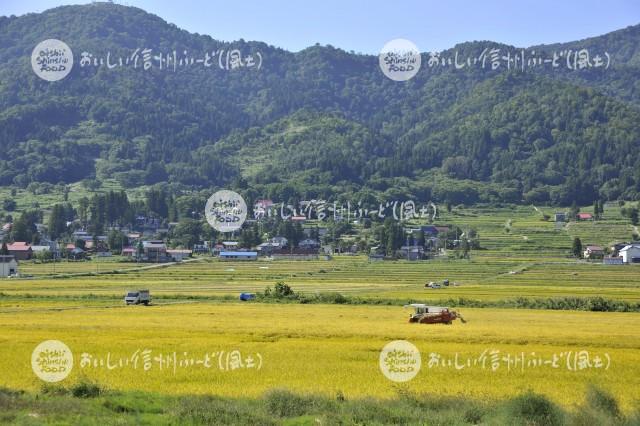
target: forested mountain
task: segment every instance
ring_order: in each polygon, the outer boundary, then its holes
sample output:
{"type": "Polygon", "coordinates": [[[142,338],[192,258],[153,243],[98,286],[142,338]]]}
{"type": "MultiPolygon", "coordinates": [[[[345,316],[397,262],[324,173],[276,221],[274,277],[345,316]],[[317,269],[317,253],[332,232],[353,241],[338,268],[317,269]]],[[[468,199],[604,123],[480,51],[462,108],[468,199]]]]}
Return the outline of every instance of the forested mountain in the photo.
{"type": "MultiPolygon", "coordinates": [[[[242,188],[281,199],[358,193],[414,196],[441,201],[472,203],[481,201],[589,203],[595,199],[639,198],[640,186],[640,24],[595,38],[563,44],[527,48],[551,56],[553,52],[586,48],[591,55],[609,53],[611,66],[578,70],[543,67],[523,71],[474,67],[429,66],[431,55],[423,53],[423,69],[408,82],[395,82],[382,75],[376,57],[318,45],[293,53],[258,42],[220,42],[208,36],[188,33],[140,9],[105,3],[61,7],[38,14],[0,18],[0,180],[0,184],[25,186],[32,182],[74,182],[85,178],[115,178],[128,187],[166,182],[187,187],[224,186],[242,188]],[[202,57],[208,52],[225,52],[208,67],[195,65],[179,67],[175,70],[126,66],[80,66],[81,52],[90,52],[94,57],[129,58],[147,48],[154,54],[187,51],[191,56],[202,57]],[[51,37],[65,41],[74,52],[75,66],[65,79],[55,82],[42,81],[31,69],[31,52],[38,43],[51,37]],[[218,67],[233,48],[245,56],[262,57],[261,65],[228,70],[218,67]]],[[[478,41],[461,44],[441,53],[441,57],[475,57],[486,48],[517,52],[516,47],[478,41]]]]}

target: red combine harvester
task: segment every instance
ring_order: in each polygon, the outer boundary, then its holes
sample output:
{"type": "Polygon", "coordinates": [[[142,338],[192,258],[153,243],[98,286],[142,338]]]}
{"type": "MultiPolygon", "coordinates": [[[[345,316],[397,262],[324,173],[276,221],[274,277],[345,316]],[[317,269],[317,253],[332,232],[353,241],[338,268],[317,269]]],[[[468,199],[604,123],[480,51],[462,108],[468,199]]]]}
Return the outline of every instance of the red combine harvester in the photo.
{"type": "Polygon", "coordinates": [[[411,304],[404,307],[413,307],[416,311],[410,315],[409,321],[410,323],[433,324],[444,324],[451,325],[454,320],[459,318],[464,324],[466,321],[461,314],[446,307],[429,306],[424,304],[411,304]]]}

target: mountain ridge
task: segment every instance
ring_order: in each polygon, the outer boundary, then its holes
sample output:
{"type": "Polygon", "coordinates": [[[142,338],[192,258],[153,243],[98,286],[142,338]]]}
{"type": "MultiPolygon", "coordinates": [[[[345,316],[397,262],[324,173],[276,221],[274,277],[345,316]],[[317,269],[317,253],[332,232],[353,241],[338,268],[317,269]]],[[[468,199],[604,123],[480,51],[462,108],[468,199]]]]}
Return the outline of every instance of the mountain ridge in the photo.
{"type": "MultiPolygon", "coordinates": [[[[426,66],[410,81],[397,84],[379,72],[376,56],[350,53],[332,46],[315,45],[294,53],[258,41],[223,42],[206,35],[192,34],[138,8],[101,3],[55,8],[42,13],[0,18],[0,146],[9,155],[0,162],[0,185],[24,185],[41,182],[72,182],[82,179],[116,177],[124,187],[167,182],[188,187],[225,186],[244,180],[264,192],[272,193],[286,183],[307,194],[377,190],[397,192],[398,178],[415,179],[417,188],[439,179],[453,188],[473,182],[483,190],[461,202],[498,201],[588,202],[596,198],[637,197],[640,190],[640,163],[625,158],[639,147],[640,69],[637,61],[640,42],[640,24],[585,40],[593,49],[614,48],[626,60],[613,63],[609,70],[512,72],[477,69],[455,70],[426,66]],[[198,51],[235,48],[248,53],[264,50],[264,65],[260,70],[210,71],[192,68],[175,72],[75,67],[64,80],[52,84],[39,79],[30,69],[30,52],[38,42],[54,36],[69,43],[74,51],[121,52],[142,47],[167,50],[180,46],[198,51]],[[276,136],[259,131],[273,125],[324,129],[325,133],[306,133],[308,141],[288,139],[298,151],[289,154],[271,140],[276,136]],[[237,153],[274,148],[273,158],[262,156],[259,163],[240,159],[237,153]],[[568,162],[570,157],[557,152],[573,152],[584,164],[602,171],[598,178],[568,162]],[[574,129],[586,143],[578,145],[566,128],[574,129]],[[565,161],[552,173],[544,162],[565,161]],[[272,171],[287,164],[286,171],[272,171]],[[570,102],[567,108],[557,102],[570,102]]],[[[470,52],[480,47],[517,48],[493,42],[474,41],[459,44],[441,53],[470,52]]],[[[578,45],[579,41],[545,46],[553,50],[578,45]]]]}

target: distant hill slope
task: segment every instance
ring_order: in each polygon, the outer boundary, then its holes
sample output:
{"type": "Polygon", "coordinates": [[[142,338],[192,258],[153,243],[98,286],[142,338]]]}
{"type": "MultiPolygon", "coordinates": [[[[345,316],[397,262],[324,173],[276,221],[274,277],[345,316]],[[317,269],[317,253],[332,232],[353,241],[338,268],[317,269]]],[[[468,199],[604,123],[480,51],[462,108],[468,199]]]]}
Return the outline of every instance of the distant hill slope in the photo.
{"type": "MultiPolygon", "coordinates": [[[[166,182],[191,186],[244,185],[269,193],[290,192],[291,187],[310,196],[328,192],[397,191],[447,197],[444,185],[453,193],[470,192],[469,197],[448,197],[457,201],[591,202],[594,198],[637,198],[640,191],[640,25],[578,42],[534,47],[541,52],[588,48],[592,54],[608,52],[612,60],[610,69],[514,71],[427,66],[429,55],[423,53],[423,69],[410,82],[395,83],[379,72],[377,57],[350,53],[330,46],[313,46],[295,54],[258,42],[221,42],[204,35],[191,34],[139,9],[106,3],[60,7],[40,13],[0,19],[0,185],[27,185],[32,182],[72,182],[91,177],[115,177],[125,186],[166,182]],[[79,66],[80,52],[87,51],[99,56],[126,57],[147,47],[155,53],[187,50],[202,57],[206,52],[237,49],[244,55],[263,55],[261,69],[224,70],[194,65],[173,71],[79,66]],[[73,49],[76,63],[69,77],[53,84],[39,79],[31,69],[30,56],[35,45],[48,38],[62,39],[73,49]]],[[[441,53],[444,58],[458,52],[460,57],[477,56],[484,48],[518,51],[513,47],[487,42],[468,42],[441,53]]]]}

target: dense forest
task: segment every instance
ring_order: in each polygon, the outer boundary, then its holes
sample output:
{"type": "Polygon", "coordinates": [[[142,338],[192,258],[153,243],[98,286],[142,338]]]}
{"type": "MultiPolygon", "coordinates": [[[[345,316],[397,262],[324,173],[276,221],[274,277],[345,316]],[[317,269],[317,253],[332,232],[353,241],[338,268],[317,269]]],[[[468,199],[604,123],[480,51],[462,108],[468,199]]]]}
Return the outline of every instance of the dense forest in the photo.
{"type": "MultiPolygon", "coordinates": [[[[208,36],[188,33],[140,9],[105,3],[80,6],[64,6],[41,13],[0,19],[0,185],[25,187],[34,182],[69,183],[87,179],[115,178],[126,188],[168,182],[183,189],[229,187],[285,201],[295,197],[402,196],[451,203],[504,202],[520,203],[589,204],[595,200],[640,199],[640,25],[578,42],[534,47],[541,53],[583,48],[611,55],[610,68],[509,71],[474,68],[426,67],[408,82],[395,82],[382,75],[376,57],[318,45],[293,53],[258,42],[220,42],[208,36]],[[262,55],[261,67],[226,69],[192,66],[169,70],[79,65],[81,51],[97,56],[128,57],[138,48],[159,52],[188,51],[195,55],[237,49],[244,55],[262,55]],[[53,83],[42,80],[31,70],[30,57],[35,45],[48,38],[62,39],[73,49],[76,62],[68,78],[53,83]]],[[[458,45],[441,55],[478,53],[486,48],[517,49],[512,46],[477,41],[458,45]]],[[[424,65],[430,56],[423,53],[424,65]]]]}

